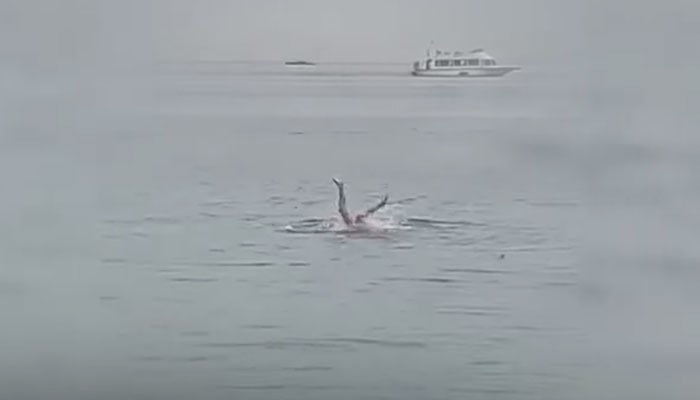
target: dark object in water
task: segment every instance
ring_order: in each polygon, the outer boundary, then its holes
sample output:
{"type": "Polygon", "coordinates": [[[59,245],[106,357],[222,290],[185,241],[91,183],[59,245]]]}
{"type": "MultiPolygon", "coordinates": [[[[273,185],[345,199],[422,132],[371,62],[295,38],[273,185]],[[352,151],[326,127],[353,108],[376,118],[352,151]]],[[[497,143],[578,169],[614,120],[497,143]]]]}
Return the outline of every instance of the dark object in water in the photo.
{"type": "Polygon", "coordinates": [[[285,65],[290,66],[313,66],[317,64],[311,62],[300,60],[296,60],[294,61],[287,61],[286,60],[285,65]]]}

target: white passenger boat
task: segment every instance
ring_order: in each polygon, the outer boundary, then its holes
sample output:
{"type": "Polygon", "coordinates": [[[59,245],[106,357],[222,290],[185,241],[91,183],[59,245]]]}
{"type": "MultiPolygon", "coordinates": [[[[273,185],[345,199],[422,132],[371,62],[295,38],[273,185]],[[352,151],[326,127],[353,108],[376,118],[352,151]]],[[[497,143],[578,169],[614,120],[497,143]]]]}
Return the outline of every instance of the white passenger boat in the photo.
{"type": "Polygon", "coordinates": [[[522,68],[516,66],[506,66],[498,65],[494,58],[489,55],[482,49],[477,49],[465,54],[464,52],[458,51],[432,51],[430,48],[427,52],[427,56],[424,60],[416,61],[413,65],[413,69],[412,74],[416,76],[457,77],[498,77],[522,68]]]}

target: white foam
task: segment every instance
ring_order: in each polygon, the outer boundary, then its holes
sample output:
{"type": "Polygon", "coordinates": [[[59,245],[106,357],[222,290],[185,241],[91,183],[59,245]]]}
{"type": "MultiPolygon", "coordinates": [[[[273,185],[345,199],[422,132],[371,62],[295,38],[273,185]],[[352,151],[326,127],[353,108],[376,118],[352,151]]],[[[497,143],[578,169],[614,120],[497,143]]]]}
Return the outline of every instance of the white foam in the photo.
{"type": "Polygon", "coordinates": [[[312,225],[287,225],[284,229],[289,232],[302,233],[313,233],[330,232],[337,233],[360,232],[375,232],[377,233],[398,230],[406,230],[411,228],[402,223],[402,207],[398,204],[392,204],[373,215],[366,217],[362,222],[349,228],[337,214],[325,219],[314,220],[312,225]]]}

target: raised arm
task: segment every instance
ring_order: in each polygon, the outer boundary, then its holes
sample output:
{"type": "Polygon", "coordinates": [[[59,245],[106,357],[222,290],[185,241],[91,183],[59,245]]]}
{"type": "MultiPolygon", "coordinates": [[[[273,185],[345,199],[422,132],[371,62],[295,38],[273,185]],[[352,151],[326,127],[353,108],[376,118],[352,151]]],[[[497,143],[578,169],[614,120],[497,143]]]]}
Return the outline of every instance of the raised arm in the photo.
{"type": "Polygon", "coordinates": [[[347,210],[346,205],[346,199],[344,191],[344,186],[343,182],[333,177],[333,181],[336,185],[338,189],[338,210],[345,224],[349,226],[353,224],[353,222],[347,210]]]}
{"type": "Polygon", "coordinates": [[[363,216],[368,216],[374,213],[382,208],[387,205],[388,199],[388,195],[385,194],[381,201],[376,205],[370,208],[363,213],[363,216]]]}

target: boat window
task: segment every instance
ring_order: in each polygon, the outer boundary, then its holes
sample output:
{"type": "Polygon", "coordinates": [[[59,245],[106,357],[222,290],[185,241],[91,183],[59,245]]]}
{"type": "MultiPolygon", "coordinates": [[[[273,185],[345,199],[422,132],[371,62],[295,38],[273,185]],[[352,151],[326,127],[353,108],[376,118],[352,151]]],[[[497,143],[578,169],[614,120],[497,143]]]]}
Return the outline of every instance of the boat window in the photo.
{"type": "Polygon", "coordinates": [[[449,66],[449,60],[436,60],[436,66],[442,67],[449,66]]]}
{"type": "Polygon", "coordinates": [[[478,66],[479,64],[479,60],[477,59],[468,59],[468,65],[473,66],[478,66]]]}
{"type": "Polygon", "coordinates": [[[484,59],[484,64],[488,66],[496,65],[495,64],[495,60],[490,59],[486,59],[485,61],[484,59]]]}

